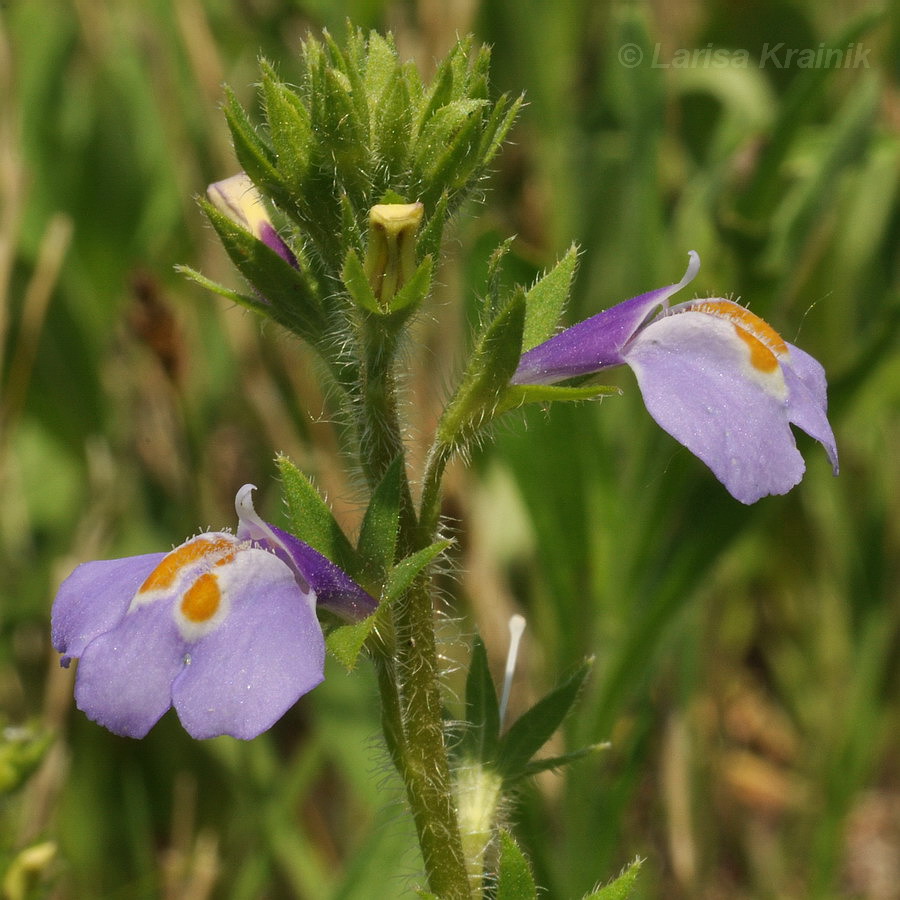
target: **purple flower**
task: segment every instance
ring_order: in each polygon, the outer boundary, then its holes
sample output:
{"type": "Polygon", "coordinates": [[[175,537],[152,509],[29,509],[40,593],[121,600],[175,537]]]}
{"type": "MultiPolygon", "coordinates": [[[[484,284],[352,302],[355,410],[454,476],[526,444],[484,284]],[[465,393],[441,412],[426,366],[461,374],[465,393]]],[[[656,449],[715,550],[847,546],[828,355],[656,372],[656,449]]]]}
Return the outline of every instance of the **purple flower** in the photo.
{"type": "Polygon", "coordinates": [[[226,179],[211,184],[207,189],[207,195],[211,203],[219,210],[248,231],[279,255],[294,268],[298,267],[296,257],[278,234],[268,214],[264,201],[252,181],[243,171],[226,179]]]}
{"type": "Polygon", "coordinates": [[[624,364],[633,370],[649,413],[661,427],[705,462],[735,498],[749,504],[769,494],[784,494],[799,482],[806,468],[790,426],[794,424],[823,445],[837,475],[838,462],[834,436],[827,418],[826,382],[823,367],[811,356],[785,341],[772,327],[741,305],[721,298],[697,299],[669,307],[668,298],[691,281],[699,269],[699,256],[691,251],[689,267],[680,282],[625,301],[575,325],[523,354],[512,384],[546,384],[624,364]]]}
{"type": "Polygon", "coordinates": [[[270,728],[301,696],[323,681],[324,639],[315,611],[317,601],[348,619],[360,619],[375,609],[376,601],[330,561],[304,543],[262,521],[252,506],[253,485],[245,485],[236,496],[239,525],[237,533],[211,532],[198,535],[169,552],[80,564],[59,588],[51,614],[52,641],[66,667],[72,658],[80,658],[75,687],[76,704],[93,720],[119,735],[142,738],[172,705],[185,728],[197,740],[225,734],[247,740],[270,728]]]}

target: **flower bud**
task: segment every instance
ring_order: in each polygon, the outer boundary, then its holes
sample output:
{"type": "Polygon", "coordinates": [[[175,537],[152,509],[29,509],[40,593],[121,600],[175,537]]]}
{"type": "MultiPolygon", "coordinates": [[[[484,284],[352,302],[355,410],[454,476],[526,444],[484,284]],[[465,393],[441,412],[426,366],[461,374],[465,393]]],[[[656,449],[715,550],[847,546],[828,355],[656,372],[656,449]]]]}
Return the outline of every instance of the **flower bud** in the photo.
{"type": "Polygon", "coordinates": [[[243,227],[280,256],[293,267],[298,268],[296,257],[278,234],[269,216],[261,195],[252,181],[243,171],[235,175],[210,185],[207,190],[208,199],[221,212],[243,227]]]}
{"type": "Polygon", "coordinates": [[[385,310],[390,309],[392,300],[405,283],[409,281],[416,269],[416,235],[423,216],[424,208],[421,203],[406,204],[377,204],[370,209],[368,245],[365,264],[366,274],[379,305],[385,310]]]}

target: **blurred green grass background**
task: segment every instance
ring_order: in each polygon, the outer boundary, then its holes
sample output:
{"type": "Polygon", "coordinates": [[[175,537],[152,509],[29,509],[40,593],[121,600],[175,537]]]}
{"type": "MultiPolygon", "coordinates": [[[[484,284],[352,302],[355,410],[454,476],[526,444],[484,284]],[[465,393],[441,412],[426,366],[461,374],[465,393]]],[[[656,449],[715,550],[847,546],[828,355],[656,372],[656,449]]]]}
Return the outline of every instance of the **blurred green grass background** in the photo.
{"type": "Polygon", "coordinates": [[[535,411],[501,429],[470,470],[451,471],[446,510],[458,527],[458,582],[446,578],[448,668],[465,661],[464,635],[477,623],[500,666],[509,614],[521,610],[530,623],[511,704],[521,706],[590,653],[597,657],[590,688],[559,742],[612,741],[611,750],[524,790],[509,814],[550,898],[575,898],[640,854],[643,898],[900,898],[900,387],[898,265],[900,238],[900,16],[861,0],[627,4],[614,2],[305,0],[6,0],[0,6],[0,769],[0,863],[22,874],[22,850],[52,839],[58,851],[18,896],[133,898],[360,898],[404,896],[420,877],[416,846],[380,743],[372,673],[338,671],[257,742],[191,742],[170,715],[141,743],[113,737],[72,711],[71,679],[47,644],[48,610],[57,584],[78,561],[167,548],[203,526],[231,524],[234,489],[254,481],[270,519],[280,516],[271,457],[285,451],[320,483],[351,532],[361,509],[305,348],[187,283],[173,268],[183,262],[231,284],[235,278],[192,198],[236,168],[219,106],[225,81],[252,105],[257,55],[267,55],[289,81],[306,30],[344,33],[344,22],[394,30],[401,53],[428,71],[459,32],[493,44],[495,89],[527,92],[528,105],[485,191],[486,204],[460,219],[434,305],[418,326],[408,390],[411,459],[418,460],[465,342],[463,324],[483,286],[487,257],[499,239],[516,233],[511,275],[528,280],[577,240],[583,259],[570,321],[681,276],[689,248],[702,254],[696,294],[737,296],[825,364],[843,473],[833,480],[820,447],[800,437],[809,472],[795,492],[745,509],[647,417],[629,373],[620,375],[624,396],[588,406],[535,411]],[[833,48],[858,65],[783,66],[786,50],[833,48]],[[626,44],[642,52],[640,65],[624,65],[626,44]],[[50,747],[31,775],[24,757],[50,747]],[[732,66],[710,64],[716,49],[731,53],[732,66]],[[675,65],[679,51],[696,51],[693,65],[675,65]]]}

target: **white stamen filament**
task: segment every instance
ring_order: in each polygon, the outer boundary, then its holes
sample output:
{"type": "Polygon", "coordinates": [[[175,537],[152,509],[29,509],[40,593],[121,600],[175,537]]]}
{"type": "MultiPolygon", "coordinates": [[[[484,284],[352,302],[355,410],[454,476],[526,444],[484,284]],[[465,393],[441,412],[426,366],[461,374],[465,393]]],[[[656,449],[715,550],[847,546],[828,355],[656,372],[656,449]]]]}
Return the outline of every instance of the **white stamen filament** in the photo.
{"type": "Polygon", "coordinates": [[[502,730],[506,712],[521,638],[526,626],[526,621],[524,617],[518,614],[514,614],[509,621],[510,642],[507,656],[502,693],[499,709],[500,726],[502,730]]]}

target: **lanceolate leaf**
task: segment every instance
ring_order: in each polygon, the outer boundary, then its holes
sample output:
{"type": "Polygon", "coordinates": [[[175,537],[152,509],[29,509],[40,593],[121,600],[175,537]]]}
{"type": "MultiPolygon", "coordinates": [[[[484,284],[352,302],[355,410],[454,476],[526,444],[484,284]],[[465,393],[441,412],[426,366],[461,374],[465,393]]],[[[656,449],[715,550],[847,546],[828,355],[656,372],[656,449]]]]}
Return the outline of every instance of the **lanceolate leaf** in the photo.
{"type": "Polygon", "coordinates": [[[500,847],[495,900],[537,900],[537,888],[529,865],[524,855],[508,831],[501,830],[499,836],[500,847]]]}
{"type": "Polygon", "coordinates": [[[383,603],[390,605],[402,596],[420,572],[424,571],[431,562],[452,544],[451,540],[440,540],[417,552],[401,560],[389,573],[382,596],[383,603]]]}
{"type": "Polygon", "coordinates": [[[444,412],[438,428],[438,438],[443,445],[450,447],[464,446],[477,432],[479,428],[493,418],[507,389],[508,382],[516,368],[520,357],[521,339],[524,320],[525,294],[518,288],[506,305],[485,329],[471,357],[459,388],[444,412]]]}
{"type": "Polygon", "coordinates": [[[526,776],[531,759],[558,728],[572,707],[591,668],[591,661],[587,661],[573,675],[543,698],[519,718],[501,738],[497,756],[497,768],[507,782],[515,781],[526,776]]]}
{"type": "Polygon", "coordinates": [[[615,879],[610,883],[584,896],[583,900],[627,900],[632,894],[642,863],[641,859],[636,859],[615,879]]]}
{"type": "Polygon", "coordinates": [[[577,262],[577,251],[574,244],[556,265],[539,280],[533,286],[526,294],[526,310],[522,349],[526,351],[552,337],[556,330],[567,301],[577,262]]]}
{"type": "Polygon", "coordinates": [[[316,550],[330,559],[354,577],[359,575],[361,567],[357,554],[334,518],[330,509],[310,480],[286,456],[279,456],[276,461],[282,478],[284,498],[286,502],[291,531],[316,550]]]}
{"type": "Polygon", "coordinates": [[[326,648],[349,672],[355,668],[366,640],[376,626],[381,612],[377,610],[361,622],[339,626],[329,633],[326,639],[326,648]]]}
{"type": "Polygon", "coordinates": [[[498,698],[488,665],[488,660],[484,644],[480,637],[476,637],[473,643],[471,659],[466,684],[466,728],[459,751],[464,759],[488,763],[493,761],[497,747],[500,726],[498,698]]]}
{"type": "Polygon", "coordinates": [[[368,573],[373,577],[382,576],[393,564],[398,532],[400,504],[404,459],[399,455],[389,467],[373,493],[364,517],[361,527],[357,551],[368,573]]]}

